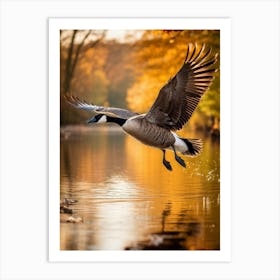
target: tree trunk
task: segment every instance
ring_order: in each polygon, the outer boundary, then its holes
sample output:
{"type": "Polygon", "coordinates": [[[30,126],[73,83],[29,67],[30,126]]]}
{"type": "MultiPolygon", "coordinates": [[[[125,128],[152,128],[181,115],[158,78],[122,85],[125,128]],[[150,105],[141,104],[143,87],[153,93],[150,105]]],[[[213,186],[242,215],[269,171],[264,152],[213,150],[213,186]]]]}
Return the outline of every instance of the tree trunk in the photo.
{"type": "Polygon", "coordinates": [[[71,81],[73,76],[72,65],[72,59],[74,47],[74,43],[77,32],[77,30],[73,30],[73,35],[72,33],[71,42],[68,51],[66,62],[65,73],[65,77],[63,89],[63,94],[69,94],[71,86],[71,81]]]}

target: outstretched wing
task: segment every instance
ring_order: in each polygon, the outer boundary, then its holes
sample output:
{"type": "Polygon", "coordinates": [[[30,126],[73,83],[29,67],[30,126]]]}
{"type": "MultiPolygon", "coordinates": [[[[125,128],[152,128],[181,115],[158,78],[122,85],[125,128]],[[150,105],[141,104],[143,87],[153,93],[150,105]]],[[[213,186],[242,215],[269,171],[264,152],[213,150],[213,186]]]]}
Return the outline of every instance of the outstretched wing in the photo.
{"type": "Polygon", "coordinates": [[[138,115],[138,113],[135,113],[125,109],[110,107],[99,106],[87,103],[86,101],[80,99],[80,98],[70,95],[65,96],[65,98],[67,102],[76,108],[87,111],[93,114],[93,116],[98,114],[102,114],[114,117],[117,117],[127,119],[134,116],[138,115]]]}
{"type": "Polygon", "coordinates": [[[75,96],[69,95],[64,95],[65,100],[71,105],[76,108],[83,110],[92,112],[96,111],[100,111],[104,109],[104,107],[91,104],[87,103],[86,101],[82,100],[79,98],[75,96]]]}
{"type": "Polygon", "coordinates": [[[191,46],[189,43],[185,60],[183,65],[176,75],[161,89],[157,98],[146,116],[147,120],[160,126],[166,128],[173,130],[178,130],[182,128],[184,124],[188,121],[196,108],[201,98],[209,87],[213,78],[213,73],[217,70],[213,66],[217,60],[217,53],[215,56],[211,55],[211,49],[208,49],[205,53],[205,45],[198,49],[196,45],[191,50],[191,46]]]}

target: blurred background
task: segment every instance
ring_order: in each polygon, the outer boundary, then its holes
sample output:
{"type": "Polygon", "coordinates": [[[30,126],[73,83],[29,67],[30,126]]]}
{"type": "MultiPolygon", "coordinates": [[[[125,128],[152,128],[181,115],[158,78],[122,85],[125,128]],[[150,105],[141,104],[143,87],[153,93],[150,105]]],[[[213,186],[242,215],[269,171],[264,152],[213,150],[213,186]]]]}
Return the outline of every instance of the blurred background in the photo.
{"type": "MultiPolygon", "coordinates": [[[[220,39],[218,30],[184,30],[180,31],[166,30],[126,31],[116,30],[111,31],[101,30],[61,30],[60,67],[61,82],[60,89],[61,95],[72,94],[95,104],[100,105],[126,108],[139,113],[146,113],[155,99],[160,89],[180,68],[184,60],[188,43],[206,44],[213,49],[213,53],[219,53],[220,39]]],[[[193,129],[218,132],[220,116],[219,72],[217,72],[211,88],[203,98],[188,125],[193,129]]],[[[78,111],[68,109],[68,104],[61,101],[61,125],[80,123],[85,119],[85,115],[78,111]]]]}
{"type": "Polygon", "coordinates": [[[71,94],[94,104],[125,108],[141,113],[147,112],[154,101],[160,89],[180,68],[185,58],[188,43],[206,44],[213,49],[213,53],[219,53],[220,41],[219,31],[211,30],[129,30],[61,30],[60,52],[61,100],[60,177],[61,215],[60,250],[220,250],[220,145],[219,141],[220,129],[220,72],[215,73],[215,79],[188,123],[178,134],[183,137],[203,139],[204,146],[201,154],[196,158],[183,157],[188,167],[184,168],[175,161],[173,152],[167,152],[166,156],[173,168],[172,173],[162,165],[162,154],[160,150],[143,145],[123,132],[118,126],[107,124],[102,125],[86,124],[90,114],[74,108],[65,102],[63,95],[71,94]]]}

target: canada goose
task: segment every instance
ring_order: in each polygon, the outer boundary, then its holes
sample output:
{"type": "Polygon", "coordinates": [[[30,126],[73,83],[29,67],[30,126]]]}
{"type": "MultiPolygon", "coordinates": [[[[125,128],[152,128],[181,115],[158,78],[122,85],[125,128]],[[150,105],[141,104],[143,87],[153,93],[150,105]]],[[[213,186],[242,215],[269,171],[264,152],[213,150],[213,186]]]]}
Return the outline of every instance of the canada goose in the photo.
{"type": "Polygon", "coordinates": [[[197,106],[202,96],[208,89],[213,78],[213,73],[217,71],[213,66],[217,60],[217,55],[211,55],[211,47],[205,52],[205,45],[199,48],[195,45],[189,44],[186,53],[186,57],[182,66],[178,73],[165,84],[161,89],[154,103],[150,109],[146,114],[138,114],[124,109],[91,105],[75,96],[66,96],[67,101],[76,108],[89,111],[94,114],[88,121],[88,123],[99,123],[112,122],[121,126],[124,131],[143,143],[147,145],[161,149],[163,153],[162,163],[169,170],[173,170],[170,164],[165,157],[166,149],[173,150],[177,162],[184,167],[186,167],[184,160],[178,156],[177,151],[188,156],[196,156],[202,149],[202,139],[187,139],[181,138],[173,131],[180,130],[190,118],[197,106]]]}

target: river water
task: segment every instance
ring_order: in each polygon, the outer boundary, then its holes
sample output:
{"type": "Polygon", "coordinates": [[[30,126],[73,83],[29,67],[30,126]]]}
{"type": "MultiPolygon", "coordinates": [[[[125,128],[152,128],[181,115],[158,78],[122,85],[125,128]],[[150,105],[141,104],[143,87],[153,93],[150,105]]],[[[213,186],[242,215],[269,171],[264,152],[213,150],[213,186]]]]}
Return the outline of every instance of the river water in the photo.
{"type": "MultiPolygon", "coordinates": [[[[105,126],[99,125],[90,127],[66,127],[62,128],[60,151],[60,197],[79,201],[69,206],[73,211],[73,216],[82,217],[84,223],[76,223],[60,222],[60,250],[147,250],[165,249],[180,250],[220,250],[220,148],[219,143],[203,136],[204,147],[200,156],[193,158],[182,156],[187,165],[187,169],[180,166],[174,159],[173,152],[169,151],[165,153],[173,168],[172,172],[168,171],[162,164],[162,152],[157,149],[145,146],[126,134],[118,126],[105,126]]],[[[193,138],[198,138],[198,133],[189,133],[181,136],[193,138]]]]}

